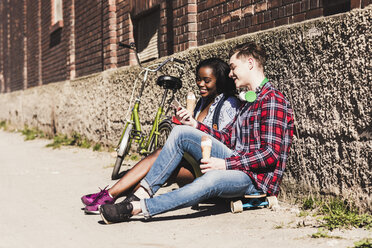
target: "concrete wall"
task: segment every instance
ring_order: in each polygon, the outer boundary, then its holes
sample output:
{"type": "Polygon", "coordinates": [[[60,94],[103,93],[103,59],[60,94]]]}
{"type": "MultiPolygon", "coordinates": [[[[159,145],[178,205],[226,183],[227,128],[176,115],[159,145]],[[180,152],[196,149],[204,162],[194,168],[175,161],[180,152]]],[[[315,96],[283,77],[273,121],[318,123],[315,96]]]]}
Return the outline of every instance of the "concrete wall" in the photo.
{"type": "MultiPolygon", "coordinates": [[[[310,192],[314,194],[339,195],[352,200],[365,209],[371,209],[372,128],[371,101],[372,95],[370,47],[371,41],[371,23],[372,5],[362,10],[354,10],[349,13],[256,33],[178,53],[177,57],[188,61],[185,74],[182,78],[185,87],[176,95],[184,102],[185,93],[191,88],[196,92],[194,81],[194,68],[201,59],[217,56],[227,60],[229,49],[236,44],[250,40],[256,40],[267,48],[269,57],[266,69],[267,75],[278,88],[282,90],[292,103],[296,116],[295,135],[286,175],[283,184],[282,196],[289,197],[305,196],[310,192]]],[[[111,70],[71,81],[67,81],[0,95],[0,120],[8,120],[21,129],[25,123],[48,132],[69,133],[76,131],[95,141],[113,145],[118,141],[135,76],[139,71],[138,67],[125,67],[115,70],[111,70]]],[[[154,109],[159,100],[160,89],[152,80],[145,91],[142,108],[142,117],[148,129],[149,118],[154,116],[154,109]]],[[[164,70],[173,75],[179,75],[179,71],[171,66],[164,70]]]]}

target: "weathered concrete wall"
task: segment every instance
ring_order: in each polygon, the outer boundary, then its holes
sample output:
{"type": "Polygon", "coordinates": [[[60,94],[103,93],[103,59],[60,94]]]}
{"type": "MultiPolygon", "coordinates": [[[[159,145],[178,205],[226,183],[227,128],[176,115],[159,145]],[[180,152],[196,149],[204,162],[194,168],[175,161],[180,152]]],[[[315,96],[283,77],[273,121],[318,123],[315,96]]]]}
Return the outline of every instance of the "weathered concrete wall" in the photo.
{"type": "MultiPolygon", "coordinates": [[[[370,43],[371,44],[371,23],[372,5],[362,10],[355,10],[349,13],[253,34],[183,52],[175,55],[180,58],[188,61],[183,79],[184,87],[177,95],[181,100],[190,88],[196,91],[194,83],[194,68],[201,59],[217,56],[227,60],[230,48],[236,44],[250,40],[255,40],[267,47],[269,58],[266,69],[267,75],[286,95],[292,103],[296,117],[295,137],[291,155],[283,185],[283,196],[291,197],[306,194],[310,192],[331,195],[339,195],[353,200],[364,209],[371,209],[372,127],[371,102],[372,96],[370,43]]],[[[138,67],[127,67],[69,81],[62,82],[12,93],[0,95],[0,120],[7,120],[21,128],[26,124],[49,132],[68,133],[74,131],[83,134],[92,140],[114,145],[120,135],[135,76],[139,71],[138,67]]],[[[148,129],[150,119],[155,115],[154,110],[160,100],[161,91],[152,80],[146,89],[143,100],[142,117],[148,129]]],[[[179,71],[168,66],[164,71],[173,75],[179,75],[179,71]]]]}

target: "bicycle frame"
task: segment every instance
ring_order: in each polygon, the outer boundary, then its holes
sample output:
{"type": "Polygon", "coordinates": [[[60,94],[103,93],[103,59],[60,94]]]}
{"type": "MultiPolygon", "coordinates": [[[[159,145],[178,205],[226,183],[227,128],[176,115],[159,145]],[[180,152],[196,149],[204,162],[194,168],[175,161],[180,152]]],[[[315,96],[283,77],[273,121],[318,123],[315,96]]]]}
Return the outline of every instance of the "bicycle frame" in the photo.
{"type": "MultiPolygon", "coordinates": [[[[135,103],[133,107],[130,120],[126,122],[125,128],[121,137],[119,141],[119,146],[124,134],[127,127],[131,122],[134,126],[133,130],[132,128],[131,136],[136,142],[140,144],[139,147],[139,152],[141,155],[150,153],[149,148],[152,139],[154,136],[155,147],[158,143],[158,141],[159,131],[158,133],[159,123],[164,119],[163,117],[165,112],[164,109],[165,102],[168,94],[169,89],[165,89],[161,102],[159,106],[149,134],[147,137],[142,133],[139,115],[139,108],[141,100],[140,99],[142,92],[140,92],[140,97],[136,99],[135,103]]],[[[173,93],[171,101],[174,97],[173,93]]]]}
{"type": "MultiPolygon", "coordinates": [[[[148,137],[148,139],[146,144],[143,148],[145,149],[145,152],[149,152],[149,146],[151,142],[153,135],[155,135],[154,138],[155,139],[154,142],[156,148],[158,145],[158,137],[160,133],[158,131],[160,130],[158,130],[160,122],[164,119],[164,107],[167,96],[169,90],[167,89],[166,88],[161,101],[161,102],[158,108],[157,113],[154,120],[152,128],[148,137]]],[[[174,94],[173,92],[171,99],[171,101],[174,97],[174,94]]]]}

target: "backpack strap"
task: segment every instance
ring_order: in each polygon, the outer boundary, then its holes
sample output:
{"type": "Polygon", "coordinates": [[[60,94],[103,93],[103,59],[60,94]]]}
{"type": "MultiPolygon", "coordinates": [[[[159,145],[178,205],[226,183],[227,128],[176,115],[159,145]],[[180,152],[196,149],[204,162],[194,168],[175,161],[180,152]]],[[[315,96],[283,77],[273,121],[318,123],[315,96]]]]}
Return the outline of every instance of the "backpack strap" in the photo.
{"type": "Polygon", "coordinates": [[[202,103],[202,102],[201,98],[200,98],[197,103],[194,109],[193,116],[195,119],[196,115],[196,114],[202,103]]]}
{"type": "Polygon", "coordinates": [[[218,125],[220,113],[222,106],[224,102],[228,97],[224,95],[223,95],[222,99],[219,101],[214,111],[212,122],[212,125],[213,129],[218,130],[218,125]]]}

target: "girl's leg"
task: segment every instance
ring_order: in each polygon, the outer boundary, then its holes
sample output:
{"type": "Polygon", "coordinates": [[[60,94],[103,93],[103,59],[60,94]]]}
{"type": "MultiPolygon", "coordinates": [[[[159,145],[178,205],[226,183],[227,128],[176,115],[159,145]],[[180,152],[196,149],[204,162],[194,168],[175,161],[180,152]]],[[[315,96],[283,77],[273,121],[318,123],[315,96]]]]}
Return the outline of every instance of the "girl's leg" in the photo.
{"type": "Polygon", "coordinates": [[[188,169],[184,167],[180,167],[180,169],[177,175],[176,179],[176,183],[177,183],[179,187],[183,187],[183,186],[188,184],[194,181],[195,177],[193,173],[188,169]]]}
{"type": "Polygon", "coordinates": [[[85,209],[85,213],[92,214],[98,214],[98,208],[103,204],[110,204],[114,203],[117,198],[123,195],[127,195],[130,193],[139,189],[140,184],[139,183],[146,175],[152,166],[159,154],[161,149],[158,149],[148,156],[139,162],[131,169],[112,187],[108,190],[102,190],[98,193],[93,195],[87,195],[82,197],[82,202],[86,205],[85,209]]]}
{"type": "MultiPolygon", "coordinates": [[[[131,192],[136,191],[140,186],[139,182],[144,178],[159,155],[161,148],[159,148],[145,158],[140,161],[112,186],[108,191],[111,196],[115,198],[123,195],[127,195],[131,192]]],[[[182,160],[176,172],[173,176],[167,183],[177,183],[181,187],[187,184],[192,182],[195,178],[193,171],[192,166],[188,164],[186,160],[182,160]]]]}
{"type": "Polygon", "coordinates": [[[169,185],[175,183],[177,183],[178,186],[181,187],[194,181],[195,177],[196,179],[195,173],[191,165],[184,159],[182,159],[180,163],[169,179],[167,180],[167,184],[169,185]]]}
{"type": "Polygon", "coordinates": [[[114,198],[116,198],[122,195],[127,195],[134,190],[138,189],[140,181],[144,178],[159,155],[161,148],[159,148],[152,153],[148,156],[139,162],[132,168],[118,181],[108,190],[109,194],[114,198]]]}

